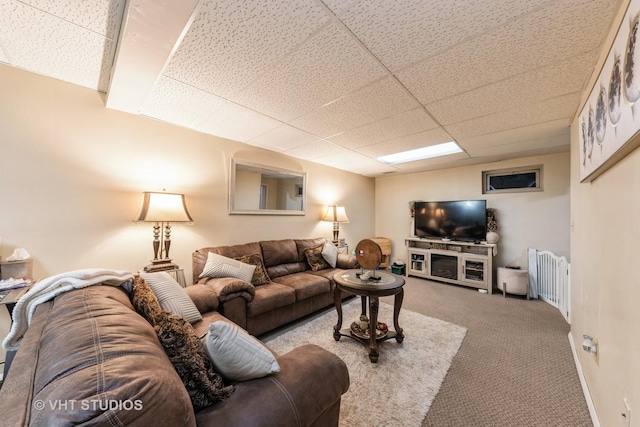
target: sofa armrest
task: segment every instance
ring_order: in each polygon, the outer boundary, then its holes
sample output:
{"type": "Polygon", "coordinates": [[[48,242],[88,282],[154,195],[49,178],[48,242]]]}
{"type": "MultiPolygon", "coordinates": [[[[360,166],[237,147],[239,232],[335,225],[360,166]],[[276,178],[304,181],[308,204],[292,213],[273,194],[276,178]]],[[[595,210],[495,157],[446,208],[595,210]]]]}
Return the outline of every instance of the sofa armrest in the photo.
{"type": "Polygon", "coordinates": [[[339,253],[338,256],[336,266],[337,268],[346,269],[351,269],[358,268],[359,266],[357,259],[354,255],[349,254],[345,254],[339,253]]]}
{"type": "Polygon", "coordinates": [[[196,286],[202,284],[211,288],[215,293],[220,303],[223,303],[232,299],[240,297],[244,299],[247,302],[252,301],[255,296],[255,287],[250,283],[236,278],[227,277],[223,278],[204,278],[199,280],[196,286]]]}
{"type": "Polygon", "coordinates": [[[193,301],[200,313],[206,313],[218,309],[220,302],[216,293],[212,287],[201,284],[195,284],[197,285],[185,287],[185,291],[192,301],[193,301]]]}
{"type": "Polygon", "coordinates": [[[228,398],[196,413],[197,425],[209,425],[240,426],[263,426],[286,425],[308,426],[315,425],[337,425],[341,396],[349,389],[349,374],[345,363],[336,355],[316,345],[304,345],[278,357],[281,372],[261,378],[237,383],[233,394],[228,398]]]}

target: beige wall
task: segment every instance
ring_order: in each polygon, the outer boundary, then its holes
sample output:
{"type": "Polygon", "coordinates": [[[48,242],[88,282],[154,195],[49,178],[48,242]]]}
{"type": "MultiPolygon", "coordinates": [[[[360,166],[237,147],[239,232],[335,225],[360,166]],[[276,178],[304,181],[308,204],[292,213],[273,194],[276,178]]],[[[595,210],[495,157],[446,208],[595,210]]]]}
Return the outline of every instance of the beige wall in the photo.
{"type": "MultiPolygon", "coordinates": [[[[640,427],[640,311],[637,306],[640,301],[640,282],[637,272],[640,234],[640,149],[634,151],[590,183],[580,183],[579,166],[578,118],[571,127],[571,248],[572,260],[571,271],[572,291],[571,296],[572,338],[577,348],[577,356],[601,426],[623,426],[624,397],[628,399],[632,411],[631,426],[640,427]],[[582,350],[583,334],[593,336],[597,341],[599,350],[597,357],[582,350]]],[[[598,75],[629,0],[623,0],[617,19],[610,32],[608,41],[603,48],[599,64],[595,68],[592,82],[582,95],[585,100],[598,75]]]]}
{"type": "MultiPolygon", "coordinates": [[[[183,267],[190,283],[192,250],[203,246],[242,243],[256,240],[323,236],[332,238],[332,223],[320,221],[328,203],[339,203],[345,206],[352,222],[341,227],[341,235],[350,243],[371,236],[374,230],[374,180],[324,166],[296,159],[145,118],[106,109],[99,93],[0,64],[0,234],[2,241],[0,256],[7,257],[17,247],[27,248],[34,259],[34,275],[39,278],[75,269],[100,267],[135,271],[145,266],[152,256],[152,226],[131,224],[140,207],[143,191],[166,191],[186,194],[188,208],[195,222],[193,226],[173,225],[171,254],[176,263],[183,267]],[[307,173],[307,212],[305,216],[262,216],[228,215],[228,175],[232,156],[307,173]]],[[[7,327],[6,318],[0,325],[7,327]]]]}
{"type": "Polygon", "coordinates": [[[376,179],[376,215],[375,224],[376,236],[392,238],[392,261],[399,260],[407,262],[404,239],[409,236],[411,224],[408,202],[414,200],[434,201],[444,200],[487,199],[487,207],[496,208],[499,228],[498,254],[494,261],[494,266],[513,264],[527,267],[527,248],[550,250],[559,255],[569,256],[569,152],[535,157],[413,174],[388,176],[376,179]],[[537,192],[490,194],[482,194],[482,171],[532,165],[543,165],[542,179],[543,191],[537,192]]]}

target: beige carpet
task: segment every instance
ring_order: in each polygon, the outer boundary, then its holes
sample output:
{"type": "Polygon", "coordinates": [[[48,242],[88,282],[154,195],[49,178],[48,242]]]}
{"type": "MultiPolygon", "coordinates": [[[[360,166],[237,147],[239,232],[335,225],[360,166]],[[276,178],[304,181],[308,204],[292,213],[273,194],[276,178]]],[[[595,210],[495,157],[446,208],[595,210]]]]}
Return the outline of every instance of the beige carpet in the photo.
{"type": "MultiPolygon", "coordinates": [[[[367,349],[360,342],[344,337],[338,342],[334,340],[332,332],[337,320],[336,308],[330,308],[311,318],[298,323],[293,327],[260,337],[275,351],[284,353],[300,345],[309,343],[318,345],[336,354],[344,360],[349,370],[351,383],[349,391],[343,396],[340,425],[345,427],[366,425],[385,426],[420,426],[431,405],[466,334],[466,328],[403,309],[400,314],[399,322],[406,337],[401,345],[392,339],[381,344],[379,361],[376,365],[369,361],[367,349]]],[[[347,327],[350,323],[358,318],[360,313],[360,298],[344,305],[343,327],[347,327]]],[[[381,302],[379,310],[379,320],[392,326],[393,306],[381,302]]]]}

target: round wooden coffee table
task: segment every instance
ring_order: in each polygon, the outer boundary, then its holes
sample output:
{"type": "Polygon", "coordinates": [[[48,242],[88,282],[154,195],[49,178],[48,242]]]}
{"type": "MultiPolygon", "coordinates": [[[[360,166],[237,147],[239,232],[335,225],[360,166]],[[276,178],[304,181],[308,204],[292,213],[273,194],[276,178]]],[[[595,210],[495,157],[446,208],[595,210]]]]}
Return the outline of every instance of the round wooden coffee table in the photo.
{"type": "MultiPolygon", "coordinates": [[[[338,321],[334,328],[333,338],[338,342],[342,336],[350,337],[362,343],[368,348],[370,361],[376,363],[379,357],[379,344],[386,340],[395,338],[398,343],[402,343],[404,337],[402,328],[397,324],[404,293],[403,286],[405,282],[403,277],[383,271],[375,271],[375,277],[364,280],[360,278],[361,269],[354,269],[336,273],[333,277],[336,283],[334,290],[334,301],[338,315],[338,321]],[[341,291],[361,296],[362,310],[360,319],[352,323],[351,327],[347,329],[341,329],[343,320],[341,291]],[[383,324],[379,324],[378,317],[379,297],[395,295],[393,322],[395,331],[385,328],[383,324]],[[367,318],[367,298],[369,309],[369,315],[367,318]]],[[[374,276],[372,271],[365,272],[374,276]]]]}

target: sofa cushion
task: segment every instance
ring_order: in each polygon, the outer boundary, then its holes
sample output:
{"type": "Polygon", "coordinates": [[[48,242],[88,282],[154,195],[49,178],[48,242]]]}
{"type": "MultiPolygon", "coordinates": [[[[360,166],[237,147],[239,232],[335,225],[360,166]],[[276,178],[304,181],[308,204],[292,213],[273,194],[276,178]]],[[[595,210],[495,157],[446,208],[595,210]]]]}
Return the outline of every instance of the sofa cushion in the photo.
{"type": "Polygon", "coordinates": [[[305,251],[307,249],[314,248],[324,244],[326,239],[322,237],[321,238],[305,239],[296,239],[295,241],[298,253],[298,261],[306,265],[305,269],[309,269],[307,262],[305,251]]]}
{"type": "Polygon", "coordinates": [[[113,425],[114,419],[121,425],[140,427],[151,424],[151,420],[163,419],[166,425],[195,426],[195,415],[185,388],[166,356],[151,325],[132,309],[128,294],[120,287],[99,285],[65,292],[51,301],[39,305],[3,386],[0,401],[2,425],[11,426],[113,425]],[[101,405],[88,405],[83,408],[81,404],[106,400],[124,402],[122,407],[107,409],[101,405]],[[14,419],[12,415],[18,415],[22,404],[27,404],[22,420],[14,419]],[[40,402],[48,403],[42,410],[34,410],[40,402]],[[53,406],[55,402],[66,402],[67,406],[53,406]]]}
{"type": "Polygon", "coordinates": [[[203,345],[190,324],[180,317],[168,312],[162,312],[156,320],[155,331],[166,353],[186,388],[194,408],[198,409],[209,406],[228,397],[233,391],[233,386],[225,386],[221,376],[213,370],[213,366],[207,355],[203,345]]]}
{"type": "Polygon", "coordinates": [[[182,287],[166,272],[155,272],[151,273],[140,273],[140,277],[142,277],[149,286],[155,295],[162,309],[162,310],[171,312],[182,317],[190,323],[196,322],[202,318],[201,313],[182,287]]]}
{"type": "Polygon", "coordinates": [[[258,340],[236,325],[228,321],[220,320],[209,324],[209,331],[203,339],[206,351],[217,372],[227,379],[233,381],[244,381],[262,377],[280,371],[280,367],[273,353],[258,340]]]}
{"type": "Polygon", "coordinates": [[[309,272],[303,272],[280,277],[274,281],[295,290],[295,299],[298,301],[317,295],[331,292],[331,287],[328,279],[319,275],[312,274],[309,272]]]}
{"type": "Polygon", "coordinates": [[[199,312],[202,314],[218,309],[220,302],[217,294],[212,287],[202,284],[195,284],[192,286],[188,286],[184,289],[186,293],[196,306],[199,312]]]}
{"type": "Polygon", "coordinates": [[[291,239],[281,240],[261,241],[260,244],[262,250],[262,254],[265,265],[267,268],[282,264],[296,263],[299,261],[297,249],[295,241],[291,239]]]}
{"type": "Polygon", "coordinates": [[[296,300],[296,292],[292,287],[273,281],[270,283],[256,288],[255,297],[251,302],[247,303],[247,316],[251,317],[288,305],[293,304],[296,300]]]}
{"type": "Polygon", "coordinates": [[[206,277],[216,278],[227,277],[237,278],[247,282],[251,282],[256,266],[239,261],[213,252],[209,252],[207,261],[200,276],[201,278],[206,277]]]}
{"type": "Polygon", "coordinates": [[[316,247],[307,249],[305,251],[305,255],[308,263],[312,271],[317,271],[325,269],[331,267],[324,258],[322,253],[324,248],[324,244],[323,244],[316,247]]]}
{"type": "Polygon", "coordinates": [[[258,286],[270,283],[271,280],[264,265],[263,260],[261,254],[257,253],[234,258],[242,262],[253,265],[256,267],[252,277],[251,282],[254,286],[258,286]]]}

